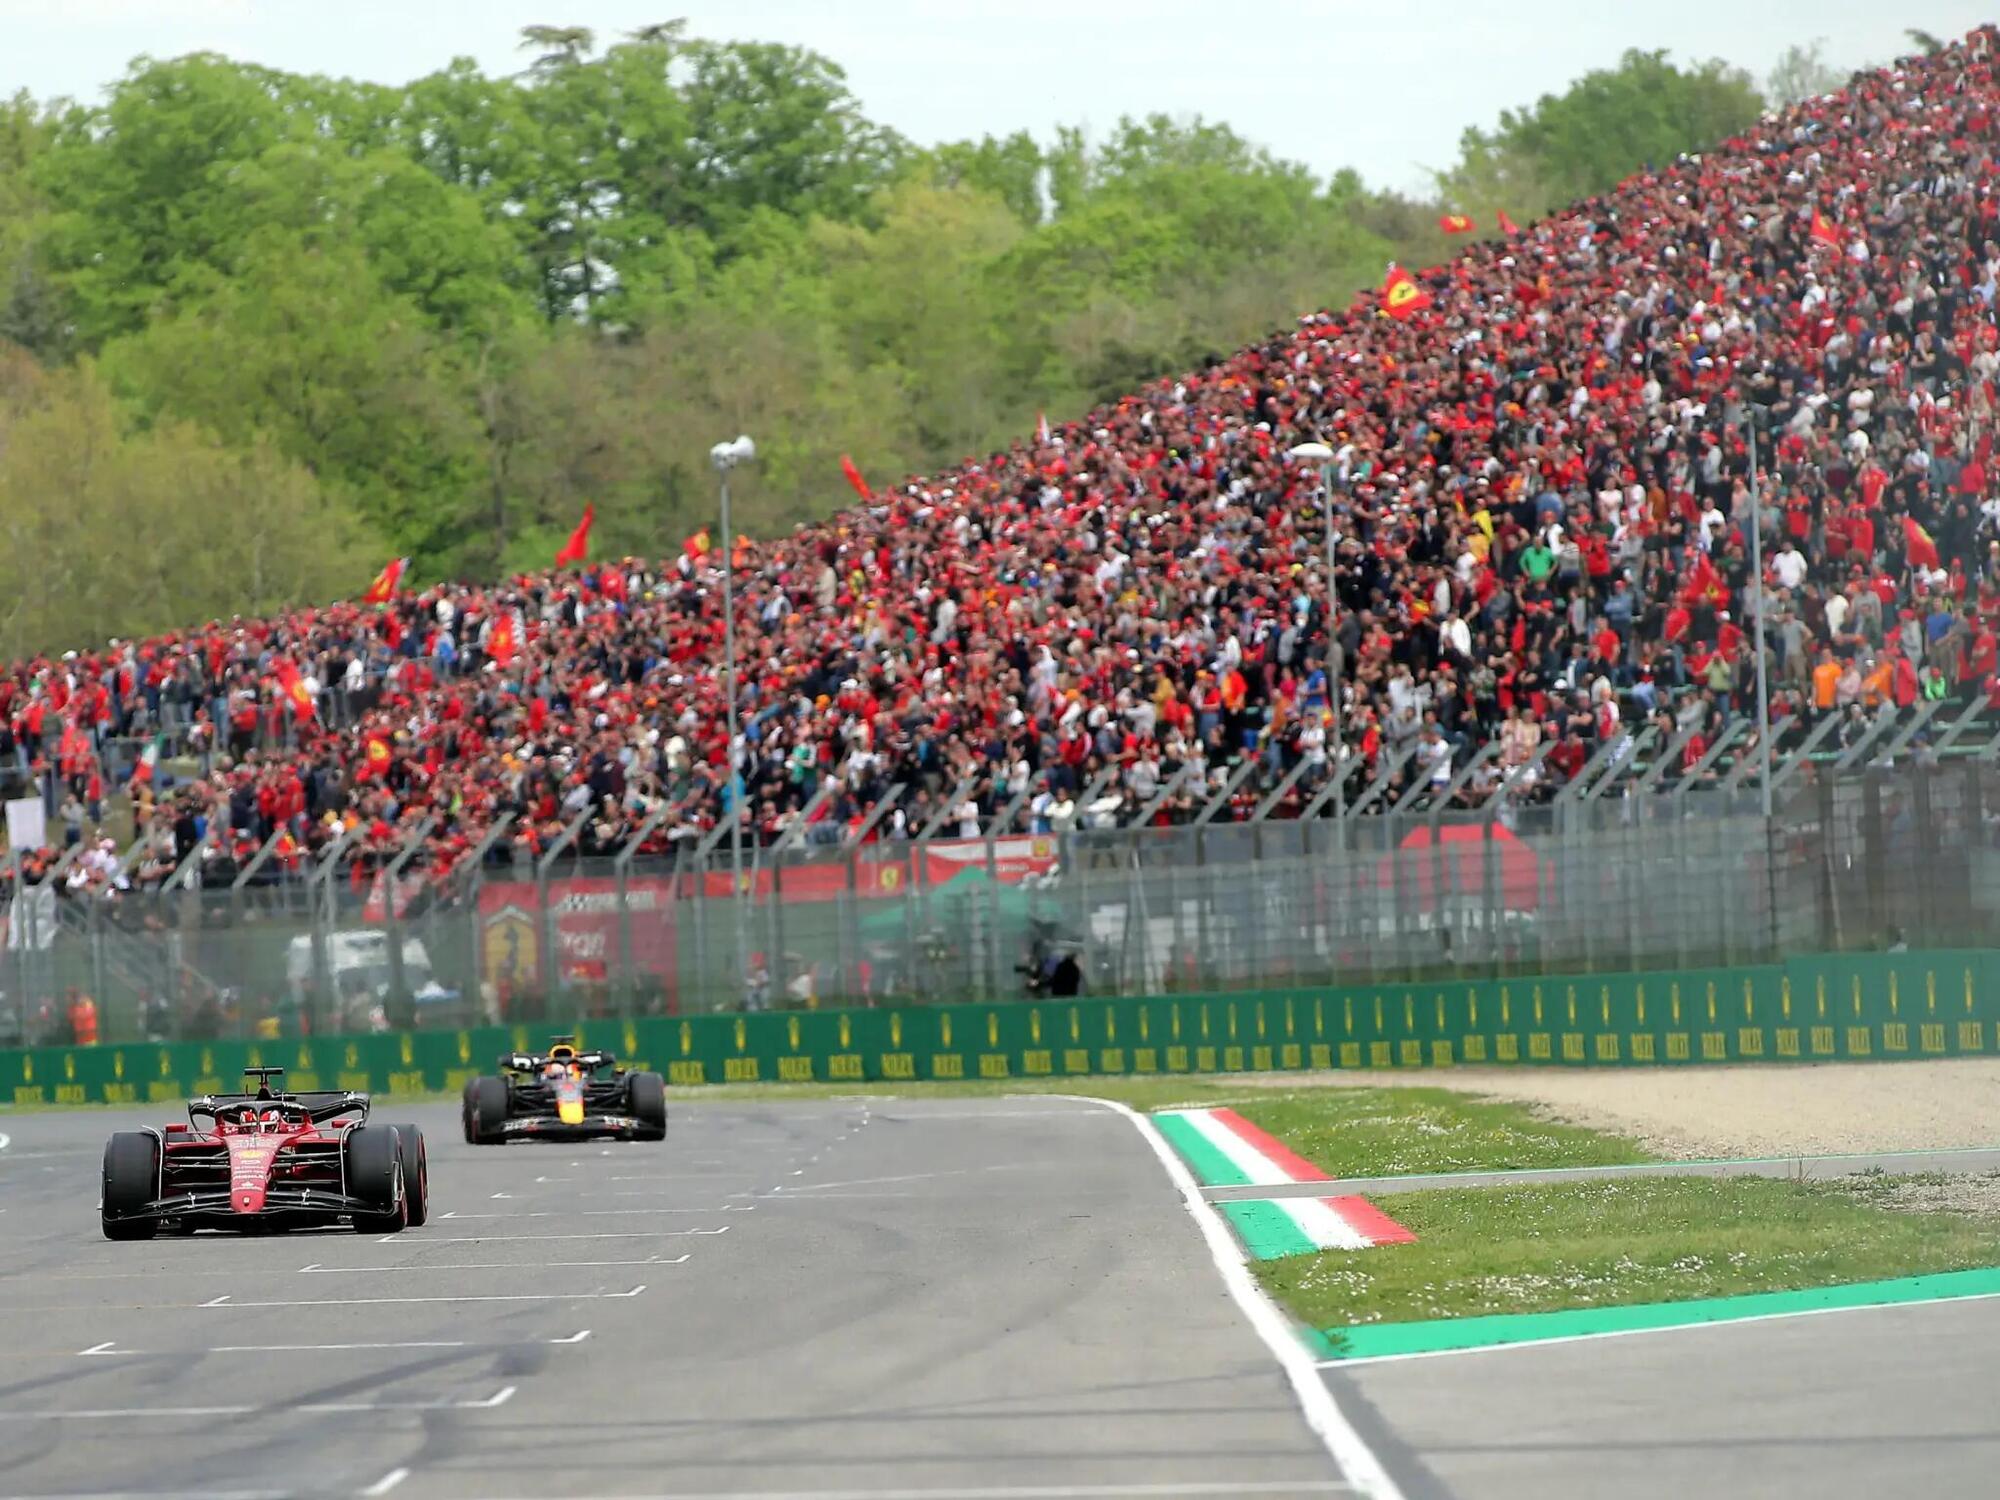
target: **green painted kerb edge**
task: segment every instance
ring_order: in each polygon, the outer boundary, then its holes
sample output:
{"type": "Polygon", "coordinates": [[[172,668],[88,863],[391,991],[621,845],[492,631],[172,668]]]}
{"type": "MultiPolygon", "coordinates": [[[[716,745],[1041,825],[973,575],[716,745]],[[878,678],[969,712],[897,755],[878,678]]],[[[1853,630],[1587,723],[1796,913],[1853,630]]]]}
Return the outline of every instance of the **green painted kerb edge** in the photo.
{"type": "Polygon", "coordinates": [[[1989,1268],[1773,1293],[1515,1315],[1500,1315],[1367,1325],[1309,1332],[1309,1340],[1322,1358],[1338,1361],[1446,1352],[1581,1337],[1626,1333],[1828,1311],[2000,1295],[2000,1268],[1989,1268]]]}
{"type": "Polygon", "coordinates": [[[388,1035],[0,1051],[0,1104],[164,1102],[230,1085],[247,1065],[283,1064],[297,1087],[363,1089],[392,1094],[455,1089],[505,1051],[529,1048],[566,1029],[665,1073],[670,1084],[1034,1079],[1247,1071],[1413,1069],[1456,1065],[1671,1066],[1702,1062],[1838,1060],[2000,1053],[2000,950],[1813,956],[1758,967],[1629,974],[862,1010],[597,1020],[388,1035]]]}
{"type": "Polygon", "coordinates": [[[1266,1260],[1316,1252],[1322,1248],[1301,1230],[1296,1220],[1277,1203],[1269,1200],[1228,1201],[1218,1205],[1236,1230],[1253,1259],[1266,1260]]]}
{"type": "Polygon", "coordinates": [[[1155,1114],[1151,1118],[1203,1185],[1244,1185],[1249,1183],[1249,1177],[1197,1130],[1183,1119],[1173,1114],[1155,1114]]]}

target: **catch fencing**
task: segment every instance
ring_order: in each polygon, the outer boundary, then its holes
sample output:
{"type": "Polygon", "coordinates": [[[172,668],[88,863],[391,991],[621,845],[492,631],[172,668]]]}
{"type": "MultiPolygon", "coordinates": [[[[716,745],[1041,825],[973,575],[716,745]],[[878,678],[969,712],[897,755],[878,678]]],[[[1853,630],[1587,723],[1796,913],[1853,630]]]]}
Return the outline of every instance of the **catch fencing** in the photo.
{"type": "Polygon", "coordinates": [[[1554,800],[1386,798],[1308,817],[1201,818],[1171,826],[1025,831],[997,822],[981,836],[746,847],[740,884],[720,840],[675,859],[548,857],[533,866],[471,862],[447,880],[338,863],[289,870],[273,859],[224,888],[193,886],[86,901],[32,890],[12,911],[0,971],[0,1047],[67,1042],[74,995],[94,1000],[102,1042],[255,1040],[756,1011],[1015,1001],[1034,995],[1163,996],[1759,965],[1803,952],[1972,947],[1987,941],[2000,900],[2000,772],[1986,753],[1876,763],[1790,762],[1771,819],[1761,817],[1755,775],[1647,780],[1643,757],[1554,800]]]}

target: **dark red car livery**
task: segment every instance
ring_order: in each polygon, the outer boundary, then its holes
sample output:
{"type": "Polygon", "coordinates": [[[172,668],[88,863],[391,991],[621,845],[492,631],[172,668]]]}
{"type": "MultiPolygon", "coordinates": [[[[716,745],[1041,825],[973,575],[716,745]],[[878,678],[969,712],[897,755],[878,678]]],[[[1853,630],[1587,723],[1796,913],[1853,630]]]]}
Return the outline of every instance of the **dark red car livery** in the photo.
{"type": "Polygon", "coordinates": [[[188,1122],[113,1134],[104,1151],[101,1221],[104,1234],[114,1240],[145,1239],[163,1231],[188,1233],[205,1228],[252,1231],[348,1224],[360,1232],[385,1233],[424,1223],[428,1212],[427,1153],[421,1132],[413,1125],[368,1124],[369,1096],[351,1092],[285,1093],[280,1068],[245,1069],[256,1086],[239,1094],[205,1095],[188,1101],[188,1122]]]}

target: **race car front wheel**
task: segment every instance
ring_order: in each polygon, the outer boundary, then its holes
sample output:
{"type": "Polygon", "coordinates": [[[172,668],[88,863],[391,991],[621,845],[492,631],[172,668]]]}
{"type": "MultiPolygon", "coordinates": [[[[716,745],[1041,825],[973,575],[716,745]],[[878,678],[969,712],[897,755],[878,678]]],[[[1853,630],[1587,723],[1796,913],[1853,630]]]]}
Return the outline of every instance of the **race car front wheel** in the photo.
{"type": "Polygon", "coordinates": [[[158,1221],[149,1213],[158,1192],[160,1159],[158,1139],[144,1132],[119,1132],[111,1136],[104,1151],[101,1218],[102,1233],[110,1240],[142,1240],[154,1238],[158,1221]]]}
{"type": "Polygon", "coordinates": [[[663,1140],[667,1133],[667,1111],[664,1080],[658,1073],[639,1072],[628,1075],[626,1085],[628,1110],[639,1123],[633,1138],[641,1140],[663,1140]]]}
{"type": "Polygon", "coordinates": [[[427,1153],[422,1132],[413,1123],[393,1127],[399,1136],[404,1190],[407,1204],[407,1223],[411,1228],[425,1224],[428,1214],[427,1153]]]}
{"type": "Polygon", "coordinates": [[[371,1206],[353,1214],[353,1226],[358,1232],[379,1234],[400,1232],[408,1222],[409,1196],[403,1172],[400,1139],[393,1126],[357,1127],[349,1131],[343,1143],[347,1194],[371,1206]]]}

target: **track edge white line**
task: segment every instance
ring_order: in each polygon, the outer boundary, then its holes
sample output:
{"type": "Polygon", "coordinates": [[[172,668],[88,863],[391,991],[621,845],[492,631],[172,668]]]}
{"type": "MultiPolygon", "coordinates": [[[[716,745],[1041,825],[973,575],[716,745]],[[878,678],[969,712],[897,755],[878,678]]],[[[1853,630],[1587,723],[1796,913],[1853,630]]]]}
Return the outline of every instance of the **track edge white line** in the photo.
{"type": "Polygon", "coordinates": [[[1318,1363],[1295,1333],[1287,1317],[1256,1284],[1243,1250],[1217,1210],[1206,1201],[1194,1176],[1158,1129],[1144,1114],[1119,1101],[1086,1095],[1053,1095],[1110,1109],[1130,1121],[1158,1158],[1182,1198],[1183,1207],[1197,1223],[1226,1289],[1284,1372],[1310,1429],[1318,1436],[1347,1479],[1372,1500],[1405,1500],[1403,1493],[1368,1444],[1346,1418],[1323,1379],[1318,1363]]]}

